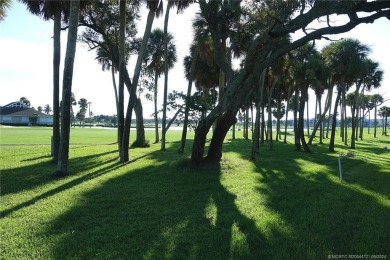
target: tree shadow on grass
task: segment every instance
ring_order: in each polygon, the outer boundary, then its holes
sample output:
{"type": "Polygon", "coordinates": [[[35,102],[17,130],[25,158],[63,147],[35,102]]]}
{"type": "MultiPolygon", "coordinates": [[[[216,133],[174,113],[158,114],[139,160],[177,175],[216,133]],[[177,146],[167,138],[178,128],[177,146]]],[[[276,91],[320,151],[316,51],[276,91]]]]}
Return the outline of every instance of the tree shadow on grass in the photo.
{"type": "MultiPolygon", "coordinates": [[[[287,222],[293,233],[291,239],[277,238],[274,243],[284,243],[287,248],[295,249],[288,256],[292,259],[319,259],[326,258],[330,255],[341,255],[352,254],[356,255],[379,254],[385,255],[389,253],[388,242],[390,235],[389,217],[390,213],[389,201],[390,197],[390,191],[387,184],[390,183],[390,174],[381,172],[377,165],[358,157],[344,158],[342,163],[345,174],[345,180],[342,184],[338,179],[338,172],[337,155],[327,153],[327,146],[312,147],[313,152],[309,154],[293,151],[293,147],[287,147],[277,143],[274,146],[275,151],[261,150],[257,160],[254,164],[255,170],[263,176],[259,178],[259,185],[257,189],[266,199],[268,208],[279,214],[281,218],[287,222]],[[363,168],[355,175],[354,167],[363,168]],[[286,149],[290,149],[292,153],[286,153],[286,149]],[[278,155],[277,150],[282,151],[278,155]],[[375,177],[378,181],[372,181],[375,177]],[[369,174],[368,178],[365,174],[369,174]]],[[[248,151],[242,158],[249,158],[248,151]]]]}
{"type": "MultiPolygon", "coordinates": [[[[40,155],[31,159],[27,159],[21,160],[22,162],[40,160],[40,161],[34,164],[30,164],[25,166],[6,169],[1,171],[2,184],[2,188],[1,192],[3,196],[9,194],[18,192],[24,190],[29,190],[41,185],[59,181],[55,178],[53,178],[53,173],[56,165],[52,163],[52,160],[45,155],[40,155]],[[47,158],[46,161],[42,159],[47,158]]],[[[69,160],[69,168],[70,172],[69,177],[74,177],[74,173],[85,171],[91,168],[91,165],[97,166],[109,163],[109,161],[100,161],[95,159],[101,156],[108,155],[118,152],[111,147],[107,146],[107,151],[96,154],[78,157],[71,157],[69,160]],[[72,166],[77,165],[77,168],[72,166]]],[[[74,150],[83,148],[81,147],[71,147],[74,150]]],[[[113,156],[110,161],[114,158],[113,156]]]]}
{"type": "MultiPolygon", "coordinates": [[[[226,259],[251,258],[260,259],[269,258],[272,246],[269,241],[257,228],[254,221],[241,212],[236,205],[236,194],[229,192],[221,182],[222,173],[220,167],[208,167],[194,168],[190,166],[188,160],[171,161],[166,158],[175,158],[177,148],[175,145],[164,152],[153,152],[146,159],[150,160],[145,167],[135,168],[130,165],[123,173],[82,195],[83,200],[51,223],[49,228],[43,231],[42,237],[61,235],[61,240],[53,250],[54,258],[70,258],[133,259],[152,258],[181,259],[226,259]]],[[[273,231],[275,236],[285,237],[276,227],[273,231]]]]}

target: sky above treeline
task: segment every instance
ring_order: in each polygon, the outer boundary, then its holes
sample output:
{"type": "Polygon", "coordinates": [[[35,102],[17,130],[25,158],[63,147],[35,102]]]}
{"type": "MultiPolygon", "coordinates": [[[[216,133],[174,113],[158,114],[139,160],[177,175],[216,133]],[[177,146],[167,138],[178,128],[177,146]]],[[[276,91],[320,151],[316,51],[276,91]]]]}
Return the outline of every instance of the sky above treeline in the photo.
{"type": "MultiPolygon", "coordinates": [[[[27,97],[35,108],[48,104],[52,104],[52,48],[53,22],[44,20],[29,13],[24,5],[14,0],[6,18],[0,25],[0,106],[19,100],[22,96],[27,97]]],[[[87,47],[79,43],[77,47],[72,88],[77,100],[85,98],[92,103],[91,110],[95,115],[111,115],[116,114],[115,99],[110,72],[103,72],[100,66],[95,59],[95,51],[88,51],[87,47]]],[[[356,38],[371,48],[372,52],[369,57],[380,63],[381,69],[385,72],[382,87],[370,94],[383,94],[386,99],[390,98],[390,61],[388,57],[388,49],[390,45],[390,21],[383,18],[370,25],[364,24],[345,34],[329,36],[334,40],[342,38],[356,38]]],[[[198,11],[196,3],[179,15],[171,11],[169,26],[169,31],[173,34],[178,53],[178,60],[174,68],[169,73],[169,91],[176,90],[186,92],[187,84],[183,70],[183,59],[188,54],[193,35],[191,25],[194,14],[198,11]]],[[[144,109],[144,117],[149,118],[153,112],[153,102],[144,99],[143,103],[144,109]]],[[[142,18],[138,25],[140,35],[144,30],[147,12],[144,7],[141,12],[142,18]]],[[[63,31],[61,35],[62,60],[65,55],[67,33],[63,31]]],[[[163,76],[159,82],[159,91],[158,102],[162,107],[163,83],[163,76]]],[[[132,57],[128,66],[129,74],[133,75],[133,65],[137,57],[132,57]]],[[[163,28],[163,17],[154,21],[154,27],[163,28]]],[[[319,50],[330,42],[322,40],[316,43],[319,50]]],[[[309,110],[314,116],[314,108],[309,110]]],[[[313,101],[310,107],[314,107],[313,101]]]]}

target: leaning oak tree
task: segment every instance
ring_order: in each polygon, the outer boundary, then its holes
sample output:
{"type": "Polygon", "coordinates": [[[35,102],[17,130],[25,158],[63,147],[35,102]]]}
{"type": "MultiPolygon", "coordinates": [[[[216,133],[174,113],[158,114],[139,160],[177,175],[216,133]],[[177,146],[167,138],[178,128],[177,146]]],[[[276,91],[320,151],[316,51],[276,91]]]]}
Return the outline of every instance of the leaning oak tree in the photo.
{"type": "MultiPolygon", "coordinates": [[[[236,120],[235,116],[241,105],[256,88],[254,82],[258,82],[261,72],[268,67],[278,58],[290,51],[309,42],[321,38],[325,35],[337,34],[349,31],[361,23],[371,23],[382,17],[390,18],[390,1],[316,1],[312,0],[282,1],[257,1],[246,3],[253,5],[254,12],[264,12],[269,14],[268,19],[274,19],[274,24],[266,28],[260,26],[250,28],[256,31],[256,36],[250,45],[241,70],[237,75],[234,74],[232,66],[224,56],[222,50],[220,25],[230,14],[223,9],[215,8],[214,5],[219,5],[222,1],[213,1],[199,0],[200,8],[209,25],[216,52],[216,60],[220,68],[224,71],[227,78],[227,89],[223,98],[218,104],[198,126],[196,130],[192,149],[191,160],[194,165],[199,165],[203,160],[213,163],[219,163],[222,156],[222,147],[225,136],[236,120]],[[306,34],[290,43],[277,48],[274,47],[280,39],[302,29],[306,34]],[[206,158],[203,157],[206,139],[209,130],[217,119],[217,123],[206,158]],[[344,24],[332,26],[330,22],[332,15],[345,15],[348,19],[344,24]],[[308,31],[313,22],[323,17],[327,22],[325,26],[308,31]]],[[[241,20],[245,23],[245,16],[241,20]]],[[[236,3],[244,1],[231,1],[236,3]]]]}

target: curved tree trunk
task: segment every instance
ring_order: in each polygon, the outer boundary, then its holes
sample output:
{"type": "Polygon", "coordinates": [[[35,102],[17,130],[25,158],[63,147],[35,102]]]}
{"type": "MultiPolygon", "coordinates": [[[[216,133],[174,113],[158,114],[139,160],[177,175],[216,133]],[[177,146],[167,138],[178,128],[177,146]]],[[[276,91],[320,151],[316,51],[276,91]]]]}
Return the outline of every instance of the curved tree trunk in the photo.
{"type": "MultiPolygon", "coordinates": [[[[328,96],[326,102],[325,106],[324,111],[322,114],[321,111],[322,110],[321,105],[319,106],[320,114],[320,115],[317,122],[316,123],[311,134],[308,144],[311,145],[314,138],[315,138],[316,132],[318,129],[323,127],[323,122],[325,121],[325,117],[328,112],[329,109],[330,111],[331,103],[331,97],[328,96]]],[[[320,143],[322,144],[323,133],[321,134],[320,132],[320,143]]],[[[320,97],[319,97],[320,99],[322,98],[320,97]]],[[[321,102],[321,100],[318,101],[321,102]]]]}
{"type": "MultiPolygon", "coordinates": [[[[161,150],[163,151],[167,148],[165,148],[166,136],[166,117],[167,107],[168,85],[168,62],[164,62],[164,90],[163,105],[162,126],[161,150]]],[[[168,1],[165,17],[164,24],[164,60],[167,61],[168,53],[168,27],[169,15],[171,7],[173,3],[173,1],[168,1]]]]}
{"type": "Polygon", "coordinates": [[[296,145],[296,150],[300,150],[302,146],[305,152],[310,152],[310,150],[306,143],[305,139],[304,128],[304,118],[305,106],[307,98],[308,86],[301,91],[301,95],[299,105],[299,114],[297,130],[296,137],[297,140],[296,145]]]}
{"type": "Polygon", "coordinates": [[[223,142],[231,126],[235,124],[237,120],[235,115],[233,112],[229,111],[230,112],[227,112],[217,120],[216,126],[211,140],[210,145],[207,156],[204,160],[205,162],[213,164],[218,164],[220,161],[222,157],[222,148],[223,142]]]}
{"type": "Polygon", "coordinates": [[[338,102],[339,104],[341,94],[339,90],[336,97],[336,99],[333,113],[332,120],[332,124],[330,140],[329,145],[329,149],[328,147],[329,152],[335,152],[334,148],[335,138],[336,126],[337,118],[337,114],[338,102]]]}
{"type": "Polygon", "coordinates": [[[197,47],[195,51],[194,56],[192,60],[190,72],[190,78],[188,82],[187,92],[186,99],[185,115],[183,125],[181,144],[178,151],[179,154],[183,154],[185,147],[187,132],[188,124],[189,110],[189,106],[191,97],[192,89],[192,79],[194,75],[195,71],[196,64],[199,51],[199,47],[197,47]]]}
{"type": "Polygon", "coordinates": [[[59,153],[57,168],[55,175],[60,176],[66,175],[68,172],[69,150],[70,126],[70,108],[72,104],[71,100],[72,90],[73,68],[76,50],[77,35],[78,27],[78,23],[80,4],[80,0],[75,0],[70,2],[70,10],[69,27],[65,60],[64,67],[63,81],[63,85],[61,113],[61,135],[59,153]]]}
{"type": "Polygon", "coordinates": [[[332,102],[333,96],[333,91],[334,87],[332,85],[328,91],[329,110],[327,123],[326,138],[329,138],[329,131],[331,119],[332,102]]]}
{"type": "Polygon", "coordinates": [[[132,112],[136,98],[136,91],[140,74],[142,62],[144,56],[146,52],[147,47],[147,43],[149,38],[155,15],[155,12],[151,9],[148,14],[147,21],[142,41],[141,46],[137,59],[136,65],[134,71],[133,81],[131,85],[130,95],[127,109],[126,116],[123,133],[122,142],[122,156],[120,159],[121,162],[125,162],[129,161],[129,147],[130,129],[132,116],[132,112]]]}
{"type": "Polygon", "coordinates": [[[52,152],[53,159],[56,164],[58,161],[58,157],[60,141],[60,107],[59,103],[60,87],[59,88],[60,82],[60,70],[61,48],[61,44],[60,40],[61,34],[61,8],[59,5],[55,5],[54,22],[53,50],[53,137],[52,152]]]}

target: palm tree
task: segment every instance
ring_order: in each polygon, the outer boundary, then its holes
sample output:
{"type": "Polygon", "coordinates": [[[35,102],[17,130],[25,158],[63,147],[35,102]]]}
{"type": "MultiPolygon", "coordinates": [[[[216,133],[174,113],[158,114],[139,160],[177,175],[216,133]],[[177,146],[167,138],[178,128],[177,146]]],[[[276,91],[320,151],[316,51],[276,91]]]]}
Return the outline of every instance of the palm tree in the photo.
{"type": "MultiPolygon", "coordinates": [[[[361,71],[358,76],[355,83],[356,89],[354,95],[354,101],[351,108],[352,118],[352,127],[351,144],[351,148],[354,149],[355,147],[355,140],[357,137],[355,130],[358,124],[359,101],[361,98],[360,90],[363,85],[362,91],[366,90],[370,91],[371,89],[379,87],[383,78],[383,71],[379,69],[379,63],[375,62],[370,59],[366,58],[366,59],[362,60],[361,67],[362,65],[361,71]]],[[[361,103],[360,107],[364,106],[361,103]]]]}
{"type": "MultiPolygon", "coordinates": [[[[169,42],[168,25],[170,10],[172,7],[176,6],[178,12],[182,11],[190,5],[195,0],[168,0],[165,16],[164,23],[164,60],[168,60],[169,46],[168,44],[169,42]]],[[[164,89],[163,104],[162,127],[161,150],[165,150],[166,134],[166,116],[167,108],[168,86],[168,78],[169,64],[165,61],[164,68],[164,89]]]]}
{"type": "Polygon", "coordinates": [[[382,95],[378,94],[375,94],[371,96],[371,103],[374,105],[372,105],[374,108],[374,138],[376,138],[377,134],[377,123],[378,125],[377,118],[377,107],[383,103],[384,101],[384,99],[382,95]]]}
{"type": "Polygon", "coordinates": [[[0,22],[2,22],[6,16],[7,9],[9,9],[11,5],[11,0],[0,0],[0,22]]]}
{"type": "Polygon", "coordinates": [[[44,107],[43,111],[45,111],[43,112],[49,115],[52,111],[52,109],[50,105],[48,104],[47,103],[44,107]]]}
{"type": "MultiPolygon", "coordinates": [[[[60,104],[59,100],[60,92],[59,88],[60,84],[60,71],[61,49],[60,37],[61,29],[61,18],[67,23],[69,16],[69,1],[36,0],[19,0],[26,4],[29,11],[33,14],[38,16],[42,16],[44,20],[54,19],[53,36],[53,143],[52,147],[53,149],[52,153],[53,159],[56,163],[58,160],[58,156],[60,140],[60,104]]],[[[88,4],[88,1],[82,1],[81,8],[85,9],[88,4]]]]}
{"type": "MultiPolygon", "coordinates": [[[[154,29],[151,33],[148,44],[148,51],[146,59],[146,69],[154,73],[154,95],[153,99],[154,103],[155,131],[155,143],[159,143],[158,118],[157,100],[158,86],[158,79],[164,71],[164,53],[164,32],[160,29],[154,29]]],[[[176,61],[177,57],[176,47],[173,43],[173,35],[168,32],[168,68],[171,69],[176,61]]]]}
{"type": "Polygon", "coordinates": [[[21,103],[26,106],[29,107],[31,106],[31,104],[30,100],[29,100],[25,97],[21,97],[20,99],[20,103],[21,103]]]}
{"type": "Polygon", "coordinates": [[[120,13],[119,22],[120,20],[119,29],[119,70],[119,78],[118,93],[119,91],[118,100],[118,107],[117,111],[118,115],[118,134],[119,138],[118,142],[119,148],[119,156],[121,159],[124,158],[124,154],[125,152],[123,147],[124,129],[124,87],[125,72],[126,60],[125,38],[126,28],[126,0],[119,0],[119,15],[120,13]]]}
{"type": "Polygon", "coordinates": [[[155,16],[159,16],[161,14],[163,5],[162,4],[162,0],[154,1],[156,0],[146,0],[149,11],[145,28],[135,67],[134,69],[133,80],[131,87],[127,110],[126,113],[126,118],[124,123],[123,134],[121,143],[120,162],[127,162],[129,159],[129,150],[130,127],[132,116],[132,111],[134,107],[137,98],[136,93],[137,88],[143,61],[144,61],[144,57],[147,52],[147,45],[150,34],[155,16]]]}
{"type": "Polygon", "coordinates": [[[332,68],[332,77],[335,82],[337,82],[337,95],[334,107],[331,136],[329,146],[329,151],[334,153],[334,147],[336,124],[337,108],[341,99],[342,99],[341,132],[344,142],[347,143],[347,138],[344,134],[345,129],[344,128],[343,117],[345,109],[345,94],[356,78],[362,70],[362,60],[366,59],[369,50],[368,46],[361,44],[358,40],[349,39],[345,39],[339,42],[334,42],[325,47],[323,51],[327,63],[330,68],[332,68]]]}
{"type": "Polygon", "coordinates": [[[382,117],[384,119],[382,135],[386,135],[387,137],[387,120],[389,116],[390,118],[390,107],[383,106],[379,109],[378,114],[378,115],[382,117]]]}
{"type": "Polygon", "coordinates": [[[75,0],[70,2],[70,8],[69,27],[65,60],[64,66],[63,81],[62,103],[61,120],[61,135],[58,159],[57,169],[55,173],[56,176],[63,176],[68,174],[69,147],[70,129],[70,119],[71,103],[73,70],[73,66],[75,57],[77,37],[78,25],[80,6],[80,0],[75,0]]]}
{"type": "Polygon", "coordinates": [[[38,112],[42,113],[43,109],[42,106],[38,106],[37,109],[38,112]]]}

